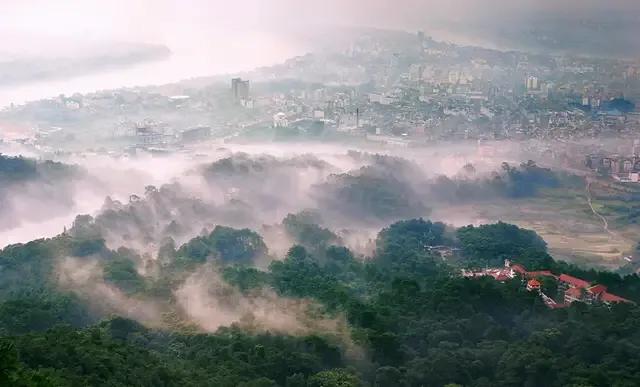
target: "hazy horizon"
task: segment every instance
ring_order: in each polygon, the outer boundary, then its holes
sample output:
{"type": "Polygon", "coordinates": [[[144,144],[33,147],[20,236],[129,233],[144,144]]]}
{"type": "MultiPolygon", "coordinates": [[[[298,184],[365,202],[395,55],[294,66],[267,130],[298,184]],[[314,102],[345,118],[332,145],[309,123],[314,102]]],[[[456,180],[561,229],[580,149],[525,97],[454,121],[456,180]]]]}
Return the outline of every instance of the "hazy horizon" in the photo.
{"type": "MultiPolygon", "coordinates": [[[[587,21],[602,17],[604,27],[594,31],[595,36],[611,34],[618,40],[627,34],[632,45],[621,50],[611,45],[601,50],[602,42],[575,48],[578,53],[590,54],[607,53],[637,57],[638,46],[631,38],[635,31],[608,21],[625,18],[627,25],[633,25],[640,15],[640,4],[634,1],[618,0],[605,3],[591,0],[574,0],[558,2],[526,0],[515,3],[502,0],[449,2],[438,0],[425,1],[407,0],[391,3],[383,0],[359,1],[298,2],[289,0],[268,1],[244,0],[230,3],[225,1],[195,1],[186,6],[176,1],[140,1],[132,4],[122,0],[108,2],[71,0],[52,3],[38,0],[6,1],[0,5],[0,34],[3,38],[3,45],[0,49],[0,62],[17,57],[49,59],[82,54],[114,42],[134,42],[164,45],[171,50],[172,56],[168,59],[56,79],[46,79],[0,87],[0,105],[65,94],[139,85],[163,84],[197,76],[206,76],[247,71],[259,66],[270,65],[312,50],[312,42],[321,38],[327,40],[338,38],[342,27],[370,27],[411,31],[422,30],[440,40],[498,48],[530,47],[534,50],[544,50],[526,39],[544,33],[562,35],[563,24],[583,24],[587,21]]],[[[594,41],[587,36],[584,41],[594,41]]]]}

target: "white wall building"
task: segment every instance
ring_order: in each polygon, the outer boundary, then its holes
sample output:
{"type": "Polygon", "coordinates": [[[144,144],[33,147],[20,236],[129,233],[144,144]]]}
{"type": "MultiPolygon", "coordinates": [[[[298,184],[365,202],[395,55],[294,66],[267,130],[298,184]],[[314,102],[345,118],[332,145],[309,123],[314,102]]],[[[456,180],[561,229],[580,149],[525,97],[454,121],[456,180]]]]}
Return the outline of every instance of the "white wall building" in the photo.
{"type": "Polygon", "coordinates": [[[273,116],[273,126],[276,128],[281,128],[288,127],[289,125],[289,121],[287,118],[286,114],[282,112],[279,112],[273,116]]]}

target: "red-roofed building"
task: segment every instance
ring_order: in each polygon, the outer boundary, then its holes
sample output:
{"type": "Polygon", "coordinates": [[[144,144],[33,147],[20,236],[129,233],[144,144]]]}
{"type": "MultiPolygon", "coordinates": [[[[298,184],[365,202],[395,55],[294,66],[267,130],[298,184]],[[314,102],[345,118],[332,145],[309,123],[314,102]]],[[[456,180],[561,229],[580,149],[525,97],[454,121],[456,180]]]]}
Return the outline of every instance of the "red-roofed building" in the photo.
{"type": "Polygon", "coordinates": [[[541,284],[537,279],[533,278],[535,279],[530,279],[527,283],[526,289],[529,291],[540,291],[541,287],[541,284]]]}
{"type": "Polygon", "coordinates": [[[583,299],[583,288],[573,287],[565,291],[564,296],[564,300],[565,304],[570,304],[573,302],[578,301],[582,301],[583,299]]]}
{"type": "Polygon", "coordinates": [[[505,282],[519,275],[524,283],[526,279],[526,289],[529,291],[537,291],[540,295],[547,306],[552,309],[567,307],[572,303],[577,301],[589,304],[596,303],[603,303],[609,305],[612,303],[635,303],[631,301],[607,292],[607,286],[598,284],[592,286],[590,282],[565,274],[558,276],[547,270],[536,271],[528,272],[524,266],[519,264],[511,264],[511,260],[505,260],[505,264],[503,268],[489,268],[478,271],[474,271],[462,270],[462,276],[469,278],[473,278],[485,276],[492,276],[496,281],[505,282]],[[558,281],[558,285],[559,291],[564,291],[563,303],[558,303],[554,300],[543,293],[541,287],[540,277],[552,277],[558,281]]]}
{"type": "Polygon", "coordinates": [[[515,274],[517,274],[524,278],[535,278],[545,276],[549,276],[557,278],[551,271],[547,270],[537,271],[533,271],[529,272],[523,265],[519,264],[512,264],[510,260],[505,260],[505,267],[510,269],[515,274]]]}
{"type": "Polygon", "coordinates": [[[616,303],[635,303],[632,301],[604,291],[601,295],[599,299],[603,302],[607,304],[616,303]]]}
{"type": "Polygon", "coordinates": [[[526,276],[529,278],[535,278],[547,276],[557,278],[551,271],[547,270],[542,270],[544,271],[536,271],[526,272],[526,276]]]}
{"type": "Polygon", "coordinates": [[[585,289],[589,287],[590,283],[584,280],[565,274],[561,274],[558,279],[561,282],[572,287],[580,288],[585,289]]]}
{"type": "Polygon", "coordinates": [[[495,280],[500,282],[504,282],[512,278],[507,274],[502,272],[499,272],[493,276],[495,280]]]}
{"type": "Polygon", "coordinates": [[[576,301],[584,302],[589,304],[597,302],[601,302],[606,304],[617,303],[632,303],[634,302],[607,292],[607,287],[604,285],[598,284],[585,289],[580,287],[571,287],[565,291],[564,298],[565,303],[569,304],[576,301]]]}
{"type": "Polygon", "coordinates": [[[522,265],[518,264],[514,264],[510,266],[512,267],[511,268],[514,272],[519,274],[523,276],[527,275],[527,271],[522,265]]]}
{"type": "Polygon", "coordinates": [[[603,285],[599,284],[588,288],[588,292],[592,293],[595,297],[599,296],[607,291],[607,287],[603,285]]]}

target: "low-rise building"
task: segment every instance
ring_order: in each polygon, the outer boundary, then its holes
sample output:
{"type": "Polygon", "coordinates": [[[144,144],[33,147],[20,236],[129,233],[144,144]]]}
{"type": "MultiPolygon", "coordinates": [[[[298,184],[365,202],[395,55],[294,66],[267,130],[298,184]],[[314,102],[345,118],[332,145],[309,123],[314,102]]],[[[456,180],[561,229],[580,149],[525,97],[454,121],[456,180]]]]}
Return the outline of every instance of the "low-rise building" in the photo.
{"type": "Polygon", "coordinates": [[[471,270],[462,270],[462,276],[468,278],[473,278],[489,276],[500,282],[505,282],[511,279],[518,277],[526,284],[526,290],[532,292],[538,292],[547,306],[551,308],[558,308],[567,306],[574,302],[582,302],[588,304],[601,304],[610,305],[614,303],[635,303],[632,301],[608,292],[606,286],[601,284],[593,284],[588,281],[564,273],[557,276],[548,270],[534,271],[527,271],[523,265],[517,264],[512,264],[510,260],[505,260],[505,267],[497,268],[487,268],[475,271],[471,270]],[[558,298],[562,297],[560,303],[543,293],[542,284],[539,279],[541,277],[547,277],[554,278],[558,283],[558,298]]]}
{"type": "Polygon", "coordinates": [[[538,291],[538,293],[541,289],[541,283],[536,279],[534,278],[529,280],[528,279],[526,289],[529,291],[538,291]]]}

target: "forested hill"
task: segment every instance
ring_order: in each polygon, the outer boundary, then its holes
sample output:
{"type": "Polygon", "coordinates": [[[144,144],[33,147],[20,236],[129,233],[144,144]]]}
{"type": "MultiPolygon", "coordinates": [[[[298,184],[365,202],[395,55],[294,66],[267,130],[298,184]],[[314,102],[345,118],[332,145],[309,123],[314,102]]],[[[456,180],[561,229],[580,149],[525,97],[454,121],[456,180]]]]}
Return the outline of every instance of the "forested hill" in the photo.
{"type": "MultiPolygon", "coordinates": [[[[51,239],[10,246],[0,252],[0,386],[297,386],[322,387],[382,386],[637,386],[640,382],[640,332],[640,309],[635,304],[589,305],[577,302],[564,309],[548,309],[537,294],[527,291],[519,278],[499,282],[489,277],[470,279],[459,275],[461,268],[500,265],[506,257],[533,270],[549,269],[607,285],[612,292],[640,302],[640,279],[635,275],[622,278],[614,274],[586,271],[555,261],[547,252],[545,242],[533,232],[503,223],[457,229],[418,218],[391,224],[377,234],[375,253],[364,257],[348,249],[335,232],[315,223],[313,215],[292,214],[283,221],[285,233],[295,244],[284,257],[274,257],[257,231],[218,226],[181,246],[167,239],[154,258],[129,249],[109,250],[89,219],[80,219],[70,232],[51,239]],[[441,256],[433,247],[456,252],[441,256]]],[[[544,283],[544,292],[553,293],[554,283],[544,283]]]]}
{"type": "MultiPolygon", "coordinates": [[[[0,231],[11,229],[25,222],[34,222],[43,221],[64,214],[74,206],[74,184],[77,179],[85,176],[84,171],[78,167],[49,160],[41,161],[23,157],[11,157],[0,154],[0,214],[0,231]]],[[[0,246],[4,246],[7,242],[0,237],[0,246]]]]}
{"type": "Polygon", "coordinates": [[[48,160],[41,162],[20,156],[16,157],[12,157],[0,154],[0,187],[6,188],[12,184],[20,183],[37,179],[45,179],[52,180],[68,176],[75,169],[60,163],[48,160]]]}

